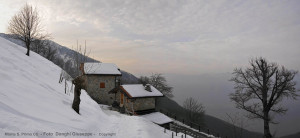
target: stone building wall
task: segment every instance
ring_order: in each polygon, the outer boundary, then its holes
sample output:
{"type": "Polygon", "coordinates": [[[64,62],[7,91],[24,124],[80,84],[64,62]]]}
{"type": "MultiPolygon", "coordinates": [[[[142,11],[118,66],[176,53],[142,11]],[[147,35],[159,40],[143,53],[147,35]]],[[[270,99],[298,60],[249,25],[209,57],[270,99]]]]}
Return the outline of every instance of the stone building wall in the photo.
{"type": "MultiPolygon", "coordinates": [[[[127,110],[132,111],[132,105],[133,103],[133,107],[134,111],[142,110],[155,109],[155,97],[152,97],[138,98],[131,99],[127,98],[124,94],[124,99],[123,106],[125,106],[127,110]]],[[[120,97],[121,93],[119,90],[116,94],[116,101],[119,103],[121,103],[121,98],[120,100],[121,96],[120,97]]],[[[115,94],[112,94],[112,95],[115,100],[115,94]]]]}
{"type": "Polygon", "coordinates": [[[151,97],[149,98],[136,98],[134,102],[134,107],[133,107],[135,111],[142,110],[155,109],[155,98],[151,97]]]}
{"type": "Polygon", "coordinates": [[[118,93],[112,94],[110,95],[114,95],[113,96],[116,102],[117,100],[118,103],[122,102],[120,100],[120,91],[116,92],[118,93]]]}
{"type": "Polygon", "coordinates": [[[101,104],[105,104],[110,105],[113,103],[114,95],[112,94],[108,94],[109,91],[116,87],[116,79],[120,79],[119,78],[118,76],[112,76],[94,75],[87,75],[87,92],[91,97],[93,99],[97,102],[101,104]],[[105,88],[100,88],[100,83],[105,83],[105,88]]]}

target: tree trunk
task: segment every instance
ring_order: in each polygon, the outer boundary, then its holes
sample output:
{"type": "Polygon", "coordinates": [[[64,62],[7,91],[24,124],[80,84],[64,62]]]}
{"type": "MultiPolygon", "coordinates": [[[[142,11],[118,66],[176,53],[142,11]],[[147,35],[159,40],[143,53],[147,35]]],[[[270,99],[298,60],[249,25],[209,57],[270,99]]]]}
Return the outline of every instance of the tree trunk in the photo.
{"type": "Polygon", "coordinates": [[[272,136],[270,132],[269,125],[269,119],[268,112],[264,112],[264,138],[272,138],[272,136]]]}
{"type": "Polygon", "coordinates": [[[79,115],[79,110],[80,100],[81,88],[77,85],[75,85],[74,94],[74,98],[72,106],[72,107],[79,115]]]}
{"type": "Polygon", "coordinates": [[[65,80],[65,95],[66,93],[66,89],[67,85],[66,78],[65,80]]]}
{"type": "Polygon", "coordinates": [[[79,115],[79,109],[80,99],[81,89],[87,90],[86,89],[86,85],[85,78],[84,76],[80,76],[78,77],[73,80],[72,79],[72,83],[75,85],[74,94],[74,98],[72,106],[72,107],[79,115]]]}
{"type": "Polygon", "coordinates": [[[27,51],[26,55],[29,56],[30,46],[29,48],[30,44],[26,44],[27,50],[27,51]]]}
{"type": "Polygon", "coordinates": [[[29,56],[29,46],[25,46],[27,47],[27,51],[26,55],[29,56]]]}

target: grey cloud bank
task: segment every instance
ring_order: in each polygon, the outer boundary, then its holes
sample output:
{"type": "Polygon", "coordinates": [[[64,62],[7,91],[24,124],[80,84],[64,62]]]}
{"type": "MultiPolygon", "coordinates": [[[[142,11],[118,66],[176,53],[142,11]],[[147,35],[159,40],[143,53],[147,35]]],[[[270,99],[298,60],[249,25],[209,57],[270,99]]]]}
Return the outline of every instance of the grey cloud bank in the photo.
{"type": "MultiPolygon", "coordinates": [[[[231,71],[233,67],[243,65],[252,57],[263,56],[271,60],[280,62],[289,67],[300,69],[300,64],[295,64],[299,56],[298,51],[300,51],[298,35],[300,35],[299,26],[300,21],[299,16],[300,10],[298,7],[299,1],[194,1],[160,1],[156,0],[148,1],[137,1],[133,0],[123,1],[103,1],[99,0],[81,1],[66,0],[62,1],[58,0],[46,1],[29,1],[28,2],[38,6],[43,14],[46,21],[46,27],[53,35],[55,41],[69,47],[76,45],[76,40],[87,40],[89,48],[93,51],[92,53],[96,58],[105,62],[113,62],[117,64],[122,68],[135,73],[146,73],[150,72],[177,73],[193,74],[226,72],[231,71]],[[162,65],[169,65],[163,69],[159,68],[162,65]]],[[[14,3],[21,6],[25,2],[3,1],[9,3],[14,3]]]]}

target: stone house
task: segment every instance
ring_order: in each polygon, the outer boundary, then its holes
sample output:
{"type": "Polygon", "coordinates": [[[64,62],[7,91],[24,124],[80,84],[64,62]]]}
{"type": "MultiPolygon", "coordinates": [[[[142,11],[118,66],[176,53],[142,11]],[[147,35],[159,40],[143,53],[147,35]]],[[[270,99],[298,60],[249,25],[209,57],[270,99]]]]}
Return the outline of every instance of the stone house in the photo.
{"type": "Polygon", "coordinates": [[[82,63],[80,66],[80,70],[82,71],[82,75],[84,82],[84,88],[90,96],[93,99],[97,102],[101,104],[113,105],[116,103],[119,108],[124,109],[128,113],[134,115],[141,115],[141,117],[145,118],[157,124],[168,128],[169,125],[173,120],[161,113],[155,111],[155,106],[156,106],[155,102],[157,97],[161,97],[164,95],[154,87],[149,84],[144,85],[140,84],[132,84],[120,85],[121,73],[119,68],[115,64],[111,63],[82,63]]]}
{"type": "Polygon", "coordinates": [[[153,112],[155,111],[155,105],[156,97],[161,97],[164,95],[154,87],[149,84],[148,84],[144,86],[141,84],[127,84],[125,85],[121,85],[118,87],[109,92],[110,94],[114,95],[115,100],[121,108],[125,108],[125,112],[135,115],[140,115],[153,112]]]}
{"type": "Polygon", "coordinates": [[[120,83],[121,74],[120,70],[115,64],[111,63],[82,63],[80,66],[80,70],[81,70],[85,80],[86,87],[85,89],[92,99],[101,104],[105,104],[110,105],[113,103],[113,95],[108,94],[108,92],[117,87],[119,87],[120,83]]]}

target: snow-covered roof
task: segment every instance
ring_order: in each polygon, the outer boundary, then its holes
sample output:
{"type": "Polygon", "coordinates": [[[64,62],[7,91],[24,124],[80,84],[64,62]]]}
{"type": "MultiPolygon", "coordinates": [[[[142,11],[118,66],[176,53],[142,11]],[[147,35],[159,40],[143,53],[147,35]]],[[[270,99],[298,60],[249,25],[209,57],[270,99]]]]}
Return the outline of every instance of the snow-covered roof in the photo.
{"type": "Polygon", "coordinates": [[[84,63],[84,73],[87,74],[94,74],[111,75],[121,75],[120,69],[114,64],[112,63],[84,63]]]}
{"type": "Polygon", "coordinates": [[[127,85],[121,85],[121,89],[125,90],[126,94],[131,98],[138,97],[154,97],[163,96],[163,94],[154,87],[150,85],[151,91],[152,92],[145,90],[145,87],[141,84],[129,84],[127,85]]]}
{"type": "Polygon", "coordinates": [[[160,125],[163,124],[169,123],[173,121],[172,119],[165,115],[159,112],[153,112],[153,113],[142,115],[141,116],[141,117],[146,118],[146,119],[151,121],[155,123],[160,125]]]}

